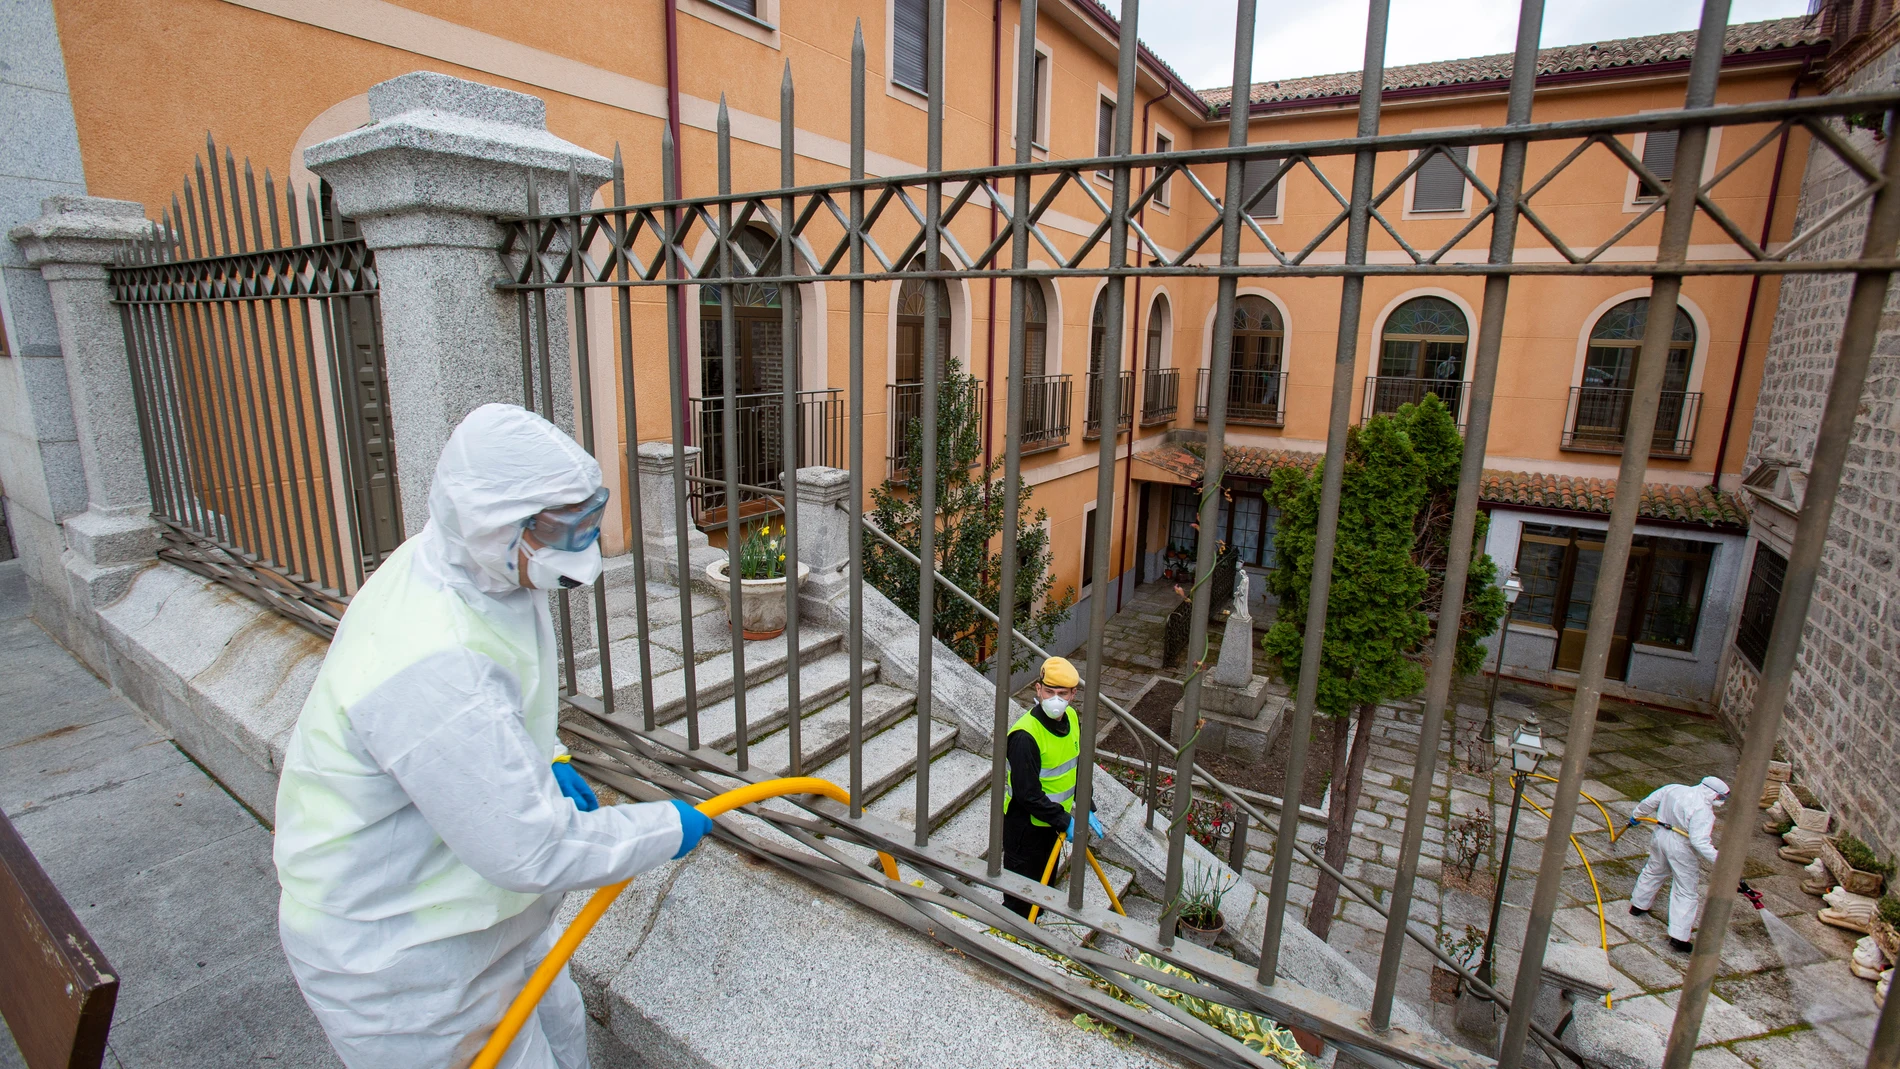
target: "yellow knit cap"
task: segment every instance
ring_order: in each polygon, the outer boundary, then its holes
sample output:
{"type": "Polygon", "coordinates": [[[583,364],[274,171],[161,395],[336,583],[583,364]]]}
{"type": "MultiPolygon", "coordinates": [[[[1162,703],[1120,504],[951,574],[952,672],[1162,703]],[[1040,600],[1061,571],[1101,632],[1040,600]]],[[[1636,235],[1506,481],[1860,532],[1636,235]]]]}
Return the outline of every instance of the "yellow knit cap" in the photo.
{"type": "Polygon", "coordinates": [[[1044,663],[1042,669],[1042,683],[1047,686],[1061,688],[1073,688],[1080,685],[1079,673],[1070,661],[1062,657],[1050,657],[1044,663]]]}

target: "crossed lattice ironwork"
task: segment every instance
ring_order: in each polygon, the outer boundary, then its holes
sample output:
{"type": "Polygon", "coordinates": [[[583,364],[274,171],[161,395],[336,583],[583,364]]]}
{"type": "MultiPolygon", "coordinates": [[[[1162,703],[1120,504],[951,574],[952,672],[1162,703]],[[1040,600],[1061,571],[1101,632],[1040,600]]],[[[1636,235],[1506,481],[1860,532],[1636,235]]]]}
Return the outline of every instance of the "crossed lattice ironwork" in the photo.
{"type": "Polygon", "coordinates": [[[1148,276],[1242,274],[1652,274],[1664,265],[1683,274],[1822,272],[1871,266],[1862,262],[1799,258],[1823,232],[1859,215],[1884,182],[1879,169],[1836,125],[1845,117],[1883,112],[1900,100],[1900,91],[1425,135],[1409,134],[953,170],[549,214],[513,219],[501,251],[512,285],[616,284],[623,268],[631,285],[718,280],[721,246],[729,243],[735,277],[786,280],[888,278],[915,267],[928,236],[926,204],[933,193],[944,197],[939,223],[944,277],[1101,275],[1112,213],[1089,176],[1119,168],[1153,172],[1128,209],[1127,235],[1139,259],[1114,273],[1148,276]],[[1626,143],[1627,136],[1699,125],[1769,128],[1696,188],[1696,209],[1732,240],[1744,257],[1660,265],[1655,256],[1605,259],[1640,227],[1659,216],[1668,199],[1655,196],[1606,239],[1567,237],[1540,213],[1538,198],[1599,146],[1646,189],[1669,186],[1626,143]],[[1717,202],[1718,187],[1785,136],[1799,129],[1838,161],[1861,186],[1776,248],[1767,248],[1717,202]],[[1498,193],[1453,149],[1512,142],[1575,142],[1561,160],[1524,189],[1514,208],[1560,256],[1562,262],[1460,263],[1448,258],[1499,211],[1498,193]],[[1315,255],[1349,223],[1354,206],[1318,162],[1361,152],[1413,154],[1365,205],[1372,220],[1406,257],[1406,263],[1337,264],[1315,255]],[[1442,220],[1392,220],[1387,208],[1419,170],[1434,158],[1449,160],[1473,191],[1470,215],[1452,236],[1428,248],[1408,238],[1405,224],[1442,226],[1442,220]],[[1223,217],[1222,199],[1194,169],[1224,166],[1231,161],[1263,161],[1272,167],[1242,202],[1243,255],[1266,253],[1272,262],[1224,270],[1212,262],[1223,217]],[[1336,209],[1298,247],[1274,239],[1251,212],[1296,172],[1311,176],[1336,209]],[[1177,176],[1208,210],[1207,221],[1178,249],[1165,248],[1140,222],[1141,211],[1177,176]],[[1006,262],[1015,208],[1011,187],[1019,179],[1032,185],[1026,232],[1057,267],[1011,272],[1006,262]],[[968,213],[994,211],[1003,220],[996,237],[973,252],[955,233],[954,223],[968,213]],[[1095,216],[1058,241],[1051,215],[1065,190],[1078,191],[1095,216]],[[734,238],[749,228],[771,235],[771,245],[755,261],[734,238]],[[870,266],[853,276],[846,263],[854,231],[862,233],[870,266]],[[762,274],[788,244],[794,267],[790,275],[762,274]],[[854,228],[849,204],[854,195],[864,198],[862,223],[854,228]],[[721,206],[730,206],[730,224],[721,227],[721,206]],[[679,276],[669,280],[669,248],[679,276]]]}

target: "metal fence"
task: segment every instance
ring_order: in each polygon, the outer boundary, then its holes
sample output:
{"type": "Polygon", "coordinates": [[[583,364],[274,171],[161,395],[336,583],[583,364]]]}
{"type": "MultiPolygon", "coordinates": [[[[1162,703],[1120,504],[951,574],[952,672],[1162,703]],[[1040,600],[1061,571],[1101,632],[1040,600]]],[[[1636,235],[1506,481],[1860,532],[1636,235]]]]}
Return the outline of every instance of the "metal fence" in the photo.
{"type": "MultiPolygon", "coordinates": [[[[794,285],[835,282],[848,287],[848,501],[865,502],[865,287],[908,279],[997,279],[1011,286],[1002,513],[1018,511],[1026,391],[1023,287],[1040,278],[1105,277],[1103,353],[1124,353],[1124,285],[1132,276],[1213,278],[1218,291],[1206,401],[1206,467],[1198,523],[1214,530],[1232,396],[1233,311],[1238,280],[1251,276],[1338,278],[1341,295],[1303,663],[1318,663],[1330,590],[1366,278],[1466,275],[1485,279],[1479,329],[1455,408],[1468,429],[1441,589],[1459,598],[1466,587],[1510,281],[1520,275],[1649,277],[1651,310],[1623,429],[1627,440],[1654,439],[1674,307],[1687,275],[1850,274],[1850,308],[1757,700],[1732,786],[1743,799],[1760,793],[1783,705],[1900,235],[1900,138],[1886,140],[1871,160],[1841,133],[1840,117],[1892,112],[1900,91],[1715,106],[1728,3],[1707,0],[1681,110],[1556,122],[1530,121],[1543,3],[1523,0],[1504,125],[1451,132],[1379,133],[1388,0],[1371,0],[1355,136],[1303,143],[1248,145],[1247,108],[1229,109],[1227,148],[1135,154],[1131,108],[1116,109],[1111,155],[1038,163],[1020,138],[1013,164],[944,168],[943,0],[931,0],[926,170],[898,176],[866,176],[863,37],[853,44],[849,178],[800,186],[794,173],[792,83],[788,69],[781,97],[780,189],[731,193],[728,126],[721,111],[717,194],[682,195],[671,131],[661,143],[662,202],[629,204],[619,183],[612,207],[513,219],[502,253],[525,311],[592,286],[614,291],[627,439],[655,433],[636,425],[630,291],[740,278],[794,285]],[[1789,130],[1801,130],[1861,185],[1778,247],[1766,249],[1725,214],[1709,193],[1789,130]],[[1540,214],[1538,196],[1571,167],[1598,168],[1607,160],[1666,192],[1611,235],[1562,233],[1571,214],[1540,214]],[[1414,222],[1384,209],[1425,161],[1450,157],[1472,189],[1472,212],[1456,235],[1438,246],[1407,238],[1414,222]],[[1713,128],[1748,148],[1704,182],[1661,182],[1628,147],[1632,134],[1677,131],[1679,158],[1701,159],[1713,128]],[[1292,179],[1322,187],[1338,205],[1332,217],[1283,247],[1250,216],[1250,202],[1292,179]],[[1138,225],[1138,212],[1173,178],[1175,214],[1204,204],[1212,220],[1177,249],[1164,250],[1138,225]],[[1859,258],[1800,260],[1819,230],[1866,222],[1859,258]],[[1064,190],[1096,212],[1081,240],[1057,239],[1041,223],[1064,190]],[[791,273],[761,280],[733,235],[750,226],[770,231],[775,248],[762,262],[793,263],[791,273]],[[1692,260],[1691,227],[1716,226],[1743,251],[1738,259],[1692,260]],[[960,216],[994,211],[1003,222],[986,245],[967,247],[947,228],[960,216]],[[1491,145],[1500,166],[1494,186],[1446,149],[1491,145]],[[1618,243],[1652,217],[1662,228],[1653,256],[1618,243]],[[1557,255],[1517,260],[1519,225],[1529,225],[1557,255]],[[1543,174],[1526,173],[1530,148],[1555,144],[1564,155],[1543,174]],[[1316,163],[1349,158],[1353,179],[1342,191],[1316,163]],[[1488,244],[1483,263],[1446,255],[1468,237],[1488,244]],[[1401,254],[1367,256],[1375,230],[1401,254]],[[1092,188],[1096,173],[1113,180],[1107,202],[1092,188]],[[1225,175],[1216,192],[1195,167],[1225,175]],[[709,237],[711,251],[696,260],[687,252],[709,237]],[[1054,265],[1030,269],[1032,248],[1054,265]]],[[[1095,739],[1112,715],[1180,782],[1203,782],[1274,840],[1265,937],[1252,975],[1177,941],[1174,907],[1149,931],[1083,902],[1087,868],[1073,865],[1067,888],[1052,892],[1002,870],[1003,746],[993,747],[988,856],[972,857],[934,842],[929,819],[907,828],[852,806],[810,801],[799,815],[759,811],[806,851],[741,836],[746,848],[1203,1065],[1258,1065],[1255,1054],[1144,993],[1139,980],[1182,983],[1085,947],[1062,950],[1153,1008],[1140,1014],[1042,976],[962,935],[946,910],[977,917],[1031,944],[1045,938],[971,889],[1002,889],[1197,973],[1197,994],[1312,1030],[1374,1064],[1490,1066],[1493,1060],[1391,1027],[1401,953],[1408,938],[1509,1012],[1496,1065],[1516,1069],[1533,1038],[1554,1053],[1559,1042],[1532,1020],[1637,516],[1649,451],[1623,450],[1561,770],[1513,991],[1495,991],[1449,957],[1409,917],[1455,659],[1455,627],[1436,632],[1396,874],[1389,888],[1348,881],[1295,836],[1296,825],[1194,767],[1203,675],[1191,673],[1172,743],[1124,714],[1101,690],[1107,597],[1090,598],[1076,805],[1086,811],[1094,791],[1095,739]],[[1387,922],[1369,1013],[1325,999],[1281,974],[1285,913],[1295,857],[1311,861],[1387,922]],[[869,874],[816,835],[888,849],[938,885],[932,890],[869,874]]],[[[578,692],[572,661],[564,674],[568,702],[605,726],[599,735],[648,771],[615,782],[702,794],[716,778],[756,779],[742,742],[733,755],[701,743],[690,629],[686,628],[684,732],[657,727],[649,688],[638,718],[578,692]]],[[[930,814],[933,631],[939,599],[956,598],[999,624],[996,665],[1036,646],[1015,630],[1015,598],[984,606],[937,575],[933,524],[921,524],[915,813],[930,814]]],[[[1664,1057],[1669,1069],[1689,1066],[1727,931],[1732,895],[1711,895],[1664,1057]]],[[[934,516],[940,341],[922,331],[916,503],[934,516]]],[[[670,411],[679,546],[687,545],[683,308],[667,301],[670,411]]],[[[1297,798],[1305,779],[1319,673],[1301,673],[1287,728],[1286,797],[1297,798]]],[[[1097,500],[1112,514],[1095,525],[1092,586],[1109,589],[1118,435],[1100,437],[1097,500]]],[[[863,539],[893,541],[851,508],[847,657],[863,663],[863,539]]],[[[1016,127],[1031,128],[1037,3],[1021,5],[1016,127]]],[[[1179,901],[1190,791],[1172,792],[1164,901],[1179,901]]],[[[1135,100],[1139,0],[1122,0],[1118,99],[1135,100]]],[[[1233,99],[1249,99],[1256,3],[1238,0],[1233,99]]],[[[1741,873],[1750,821],[1729,820],[1710,886],[1733,887],[1741,873]]],[[[862,797],[864,682],[854,670],[849,684],[851,792],[862,797]]],[[[1205,581],[1193,585],[1186,648],[1204,650],[1216,593],[1205,581]]],[[[1003,527],[1000,590],[1014,591],[1018,560],[1014,525],[1003,527]]],[[[797,612],[787,625],[789,708],[799,709],[797,612]]],[[[785,486],[788,565],[798,562],[797,484],[785,486]]],[[[1101,378],[1102,409],[1123,411],[1121,375],[1101,378]]],[[[993,730],[1001,739],[1016,714],[998,685],[993,730]]],[[[1194,574],[1212,578],[1217,540],[1202,537],[1194,574]]],[[[581,375],[582,443],[593,449],[588,379],[581,375]]],[[[925,285],[924,323],[937,321],[938,287],[925,285]]],[[[577,366],[586,369],[589,338],[579,317],[577,366]]],[[[606,681],[604,594],[595,593],[606,681]]],[[[796,773],[803,759],[794,715],[790,762],[796,773]]],[[[681,619],[691,619],[692,585],[680,585],[681,619]]],[[[636,584],[638,627],[646,632],[645,586],[636,584]]],[[[734,678],[744,679],[744,643],[733,643],[734,678]]],[[[781,404],[799,403],[788,375],[781,404]]]]}
{"type": "MultiPolygon", "coordinates": [[[[784,457],[785,430],[781,425],[784,408],[780,396],[767,393],[737,394],[734,444],[728,449],[723,396],[690,398],[691,418],[701,453],[701,473],[706,481],[695,485],[693,510],[696,522],[709,527],[723,524],[727,502],[724,491],[728,464],[734,465],[733,478],[740,484],[778,490],[785,470],[784,457]]],[[[844,403],[837,389],[800,391],[795,408],[796,424],[791,437],[797,442],[796,467],[816,465],[835,466],[843,462],[844,403]]],[[[742,513],[752,508],[760,512],[776,511],[776,501],[770,495],[741,490],[739,500],[742,513]]]]}
{"type": "MultiPolygon", "coordinates": [[[[1573,387],[1571,391],[1562,444],[1565,450],[1619,453],[1625,448],[1626,431],[1633,399],[1632,390],[1603,387],[1573,387]]],[[[1650,454],[1658,458],[1688,459],[1693,453],[1702,400],[1702,393],[1678,391],[1662,391],[1659,398],[1654,432],[1651,439],[1650,454]]]]}
{"type": "Polygon", "coordinates": [[[390,433],[375,267],[372,252],[317,188],[298,193],[266,171],[260,186],[252,169],[207,139],[206,153],[149,236],[131,245],[109,271],[114,301],[121,307],[153,507],[165,537],[158,555],[238,589],[320,635],[332,634],[349,596],[404,537],[390,433]]]}

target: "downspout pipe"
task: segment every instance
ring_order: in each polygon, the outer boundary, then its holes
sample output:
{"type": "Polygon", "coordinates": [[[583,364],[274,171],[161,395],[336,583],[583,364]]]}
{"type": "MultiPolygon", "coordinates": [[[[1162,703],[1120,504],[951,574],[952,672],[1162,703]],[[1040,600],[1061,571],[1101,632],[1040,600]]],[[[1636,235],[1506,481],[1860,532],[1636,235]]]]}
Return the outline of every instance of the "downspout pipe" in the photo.
{"type": "MultiPolygon", "coordinates": [[[[1130,399],[1131,421],[1124,464],[1123,496],[1124,502],[1121,530],[1121,558],[1124,566],[1118,574],[1116,582],[1116,612],[1123,608],[1125,583],[1119,577],[1126,574],[1129,549],[1129,521],[1133,511],[1132,484],[1132,457],[1140,425],[1140,406],[1144,393],[1137,389],[1135,397],[1130,399]]],[[[1131,335],[1129,364],[1131,372],[1136,371],[1137,357],[1145,343],[1141,294],[1141,275],[1134,278],[1134,330],[1131,335]]],[[[1142,109],[1141,140],[1142,152],[1149,152],[1150,108],[1170,95],[1164,85],[1163,91],[1148,101],[1142,109]]],[[[1142,265],[1142,250],[1138,244],[1135,249],[1134,267],[1142,265]]],[[[1144,203],[1137,217],[1145,228],[1147,204],[1144,203]]],[[[1148,167],[1149,180],[1152,181],[1153,169],[1148,167]]],[[[1139,569],[1141,563],[1137,560],[1133,566],[1139,569]]]]}
{"type": "MultiPolygon", "coordinates": [[[[680,82],[679,75],[677,0],[666,0],[664,11],[664,27],[666,62],[667,121],[675,148],[671,163],[673,189],[682,190],[680,158],[684,150],[681,134],[680,82]]],[[[678,356],[681,386],[690,394],[694,380],[691,376],[684,340],[688,321],[684,286],[671,287],[671,299],[676,302],[679,321],[682,325],[680,350],[678,356]]],[[[691,445],[693,438],[692,420],[688,420],[683,432],[685,443],[691,445]]]]}
{"type": "MultiPolygon", "coordinates": [[[[987,283],[986,361],[983,381],[988,392],[983,427],[983,463],[986,474],[994,460],[992,446],[994,424],[994,413],[998,392],[995,387],[997,280],[992,274],[987,283]]],[[[992,67],[990,119],[991,126],[990,166],[994,168],[1000,165],[1000,45],[1002,0],[993,0],[992,67]]],[[[994,245],[999,229],[998,205],[992,200],[989,212],[989,244],[994,245]]],[[[989,481],[986,475],[984,482],[985,506],[989,503],[989,481]]],[[[1013,522],[1013,518],[1006,518],[1005,522],[1013,522]]]]}
{"type": "MultiPolygon", "coordinates": [[[[1739,399],[1762,280],[1762,275],[1755,275],[1751,279],[1738,352],[1710,484],[1711,489],[1719,490],[1739,399]]],[[[1766,249],[1769,243],[1791,130],[1785,128],[1780,136],[1767,199],[1764,220],[1758,242],[1759,247],[1766,249]]],[[[1788,100],[1797,98],[1801,83],[1808,76],[1812,61],[1812,57],[1802,65],[1791,84],[1788,100]]]]}

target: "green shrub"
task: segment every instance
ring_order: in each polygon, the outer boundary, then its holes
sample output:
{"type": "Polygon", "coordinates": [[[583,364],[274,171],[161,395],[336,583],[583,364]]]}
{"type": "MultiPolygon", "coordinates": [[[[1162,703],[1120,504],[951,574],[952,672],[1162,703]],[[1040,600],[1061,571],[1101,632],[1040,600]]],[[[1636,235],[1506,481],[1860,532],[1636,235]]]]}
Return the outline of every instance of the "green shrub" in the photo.
{"type": "Polygon", "coordinates": [[[1900,897],[1889,891],[1878,900],[1877,909],[1880,919],[1893,926],[1900,927],[1900,897]]]}

